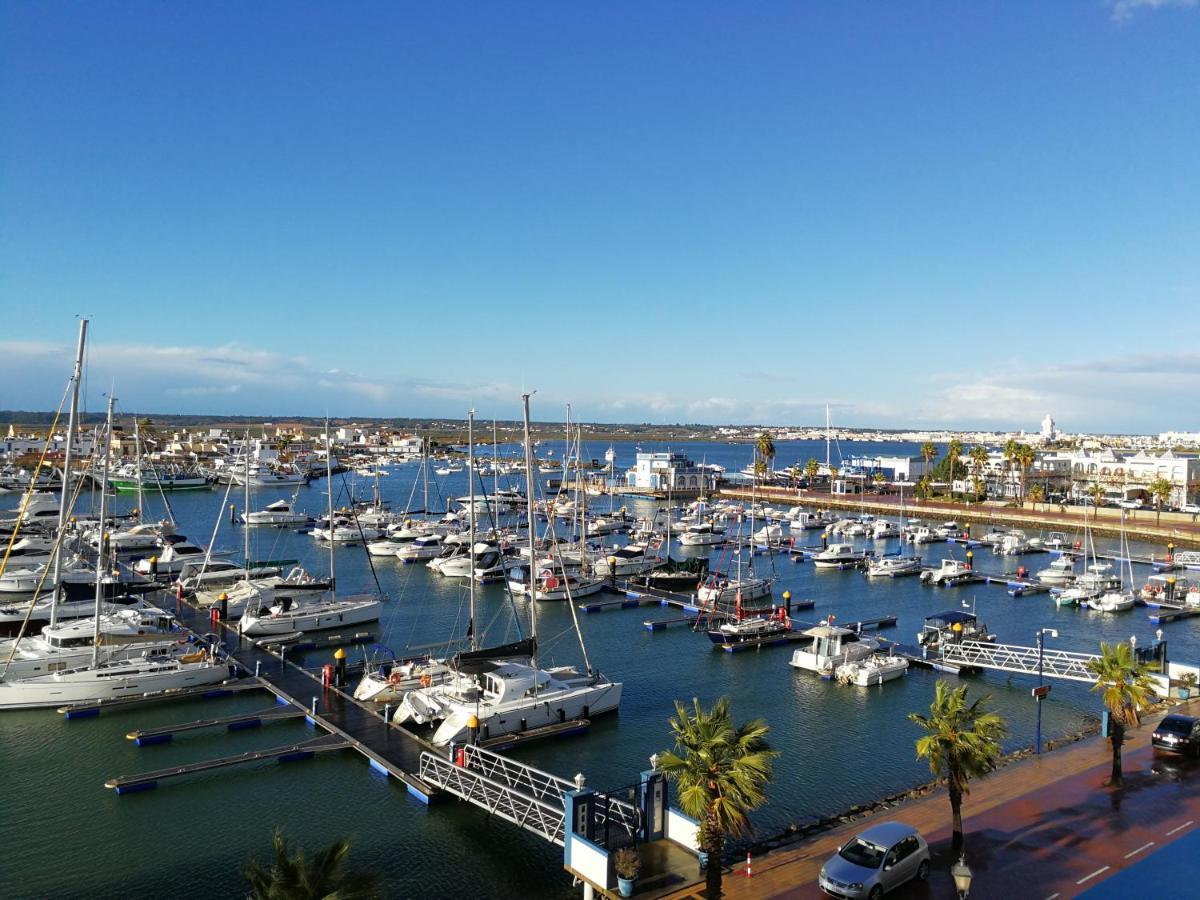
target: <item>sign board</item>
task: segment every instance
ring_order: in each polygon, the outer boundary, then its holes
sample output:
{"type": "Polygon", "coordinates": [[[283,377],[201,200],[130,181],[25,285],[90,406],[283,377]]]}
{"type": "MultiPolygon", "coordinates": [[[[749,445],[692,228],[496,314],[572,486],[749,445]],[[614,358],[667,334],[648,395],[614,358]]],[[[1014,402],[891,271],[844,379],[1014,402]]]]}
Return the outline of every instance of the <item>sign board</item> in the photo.
{"type": "Polygon", "coordinates": [[[1050,694],[1051,690],[1051,684],[1046,684],[1033,688],[1031,691],[1031,695],[1035,698],[1040,699],[1050,694]]]}

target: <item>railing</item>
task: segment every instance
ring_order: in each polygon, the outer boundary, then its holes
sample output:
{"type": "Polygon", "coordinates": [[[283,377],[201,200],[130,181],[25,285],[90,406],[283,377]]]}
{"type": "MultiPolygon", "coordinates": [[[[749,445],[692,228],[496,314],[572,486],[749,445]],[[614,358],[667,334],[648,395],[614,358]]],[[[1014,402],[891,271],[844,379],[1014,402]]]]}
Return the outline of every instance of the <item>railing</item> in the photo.
{"type": "MultiPolygon", "coordinates": [[[[1036,646],[1032,647],[971,641],[964,641],[960,643],[947,643],[943,648],[943,661],[1016,673],[1035,674],[1039,673],[1039,651],[1036,646]]],[[[1098,659],[1098,655],[1051,649],[1044,649],[1041,655],[1041,671],[1047,677],[1093,683],[1097,680],[1087,665],[1090,661],[1098,659]]]]}
{"type": "MultiPolygon", "coordinates": [[[[426,751],[422,753],[419,772],[422,780],[560,845],[564,842],[564,793],[578,789],[575,783],[482,748],[467,746],[455,751],[453,759],[426,751]]],[[[641,826],[641,814],[636,803],[636,785],[615,791],[595,793],[593,828],[599,844],[612,849],[632,842],[641,826]],[[624,799],[628,793],[634,802],[624,799]]]]}
{"type": "Polygon", "coordinates": [[[561,846],[564,842],[565,813],[560,793],[556,800],[549,802],[537,799],[511,785],[496,781],[466,766],[461,766],[444,757],[427,752],[421,755],[420,776],[422,780],[561,846]]]}

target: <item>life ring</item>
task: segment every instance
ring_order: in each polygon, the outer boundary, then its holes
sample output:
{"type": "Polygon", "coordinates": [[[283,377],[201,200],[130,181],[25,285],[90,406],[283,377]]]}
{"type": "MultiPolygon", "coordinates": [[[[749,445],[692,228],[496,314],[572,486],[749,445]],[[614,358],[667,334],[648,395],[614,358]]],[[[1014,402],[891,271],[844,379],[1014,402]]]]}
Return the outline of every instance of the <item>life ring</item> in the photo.
{"type": "Polygon", "coordinates": [[[429,687],[432,682],[431,675],[425,674],[420,677],[420,683],[422,687],[429,687]]]}
{"type": "Polygon", "coordinates": [[[400,673],[396,671],[392,671],[390,675],[388,680],[390,685],[395,686],[400,684],[402,677],[400,673]]]}
{"type": "Polygon", "coordinates": [[[558,579],[552,576],[545,579],[544,584],[544,588],[547,590],[555,590],[559,585],[558,579]]]}

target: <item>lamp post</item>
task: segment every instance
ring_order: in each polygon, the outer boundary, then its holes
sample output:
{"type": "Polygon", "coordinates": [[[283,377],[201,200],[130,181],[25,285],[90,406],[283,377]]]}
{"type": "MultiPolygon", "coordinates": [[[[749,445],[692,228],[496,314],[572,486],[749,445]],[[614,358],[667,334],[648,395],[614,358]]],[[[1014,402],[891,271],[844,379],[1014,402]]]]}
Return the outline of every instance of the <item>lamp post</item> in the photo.
{"type": "Polygon", "coordinates": [[[1043,674],[1044,662],[1044,640],[1047,635],[1053,638],[1058,639],[1058,631],[1052,628],[1041,628],[1037,634],[1038,654],[1038,667],[1039,685],[1035,693],[1037,701],[1036,736],[1035,741],[1036,752],[1039,756],[1042,751],[1041,725],[1042,721],[1042,702],[1046,693],[1043,674]]]}
{"type": "Polygon", "coordinates": [[[957,862],[952,866],[950,871],[954,881],[959,900],[964,900],[968,896],[973,876],[972,872],[965,862],[965,854],[962,854],[957,862]]]}

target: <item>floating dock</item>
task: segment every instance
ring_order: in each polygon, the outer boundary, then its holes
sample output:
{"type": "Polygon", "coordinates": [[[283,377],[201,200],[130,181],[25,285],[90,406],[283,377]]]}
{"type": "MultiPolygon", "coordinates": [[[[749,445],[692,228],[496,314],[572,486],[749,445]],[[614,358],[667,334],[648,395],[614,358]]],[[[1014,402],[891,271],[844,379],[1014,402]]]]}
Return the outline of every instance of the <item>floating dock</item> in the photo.
{"type": "Polygon", "coordinates": [[[99,715],[104,710],[192,699],[206,699],[227,697],[243,691],[265,689],[263,684],[258,678],[247,678],[215,685],[206,685],[189,688],[119,698],[111,700],[63,706],[56,710],[68,720],[94,717],[99,715]]]}
{"type": "Polygon", "coordinates": [[[265,723],[307,717],[306,711],[288,704],[280,705],[256,712],[226,717],[196,720],[189,722],[150,729],[139,730],[128,733],[126,737],[140,747],[169,742],[178,734],[210,728],[223,727],[230,731],[259,727],[265,723]]]}

